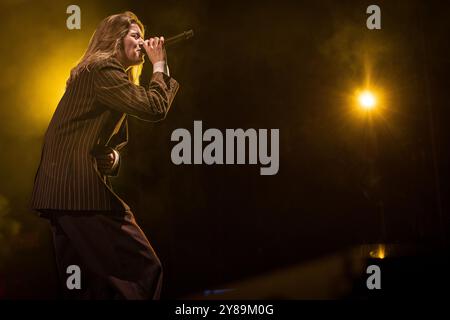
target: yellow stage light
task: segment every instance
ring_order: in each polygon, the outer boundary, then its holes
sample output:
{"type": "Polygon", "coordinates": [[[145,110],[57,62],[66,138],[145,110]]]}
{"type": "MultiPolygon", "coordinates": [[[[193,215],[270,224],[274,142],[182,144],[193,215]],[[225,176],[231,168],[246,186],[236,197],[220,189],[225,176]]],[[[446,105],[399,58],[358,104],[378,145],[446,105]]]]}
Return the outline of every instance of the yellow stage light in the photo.
{"type": "Polygon", "coordinates": [[[374,95],[374,94],[369,91],[365,91],[361,93],[360,93],[358,97],[358,100],[361,107],[362,108],[366,110],[370,110],[374,108],[376,104],[376,99],[374,95]]]}
{"type": "Polygon", "coordinates": [[[370,253],[369,253],[372,258],[383,259],[386,257],[386,246],[383,244],[379,244],[375,250],[370,251],[370,253]]]}

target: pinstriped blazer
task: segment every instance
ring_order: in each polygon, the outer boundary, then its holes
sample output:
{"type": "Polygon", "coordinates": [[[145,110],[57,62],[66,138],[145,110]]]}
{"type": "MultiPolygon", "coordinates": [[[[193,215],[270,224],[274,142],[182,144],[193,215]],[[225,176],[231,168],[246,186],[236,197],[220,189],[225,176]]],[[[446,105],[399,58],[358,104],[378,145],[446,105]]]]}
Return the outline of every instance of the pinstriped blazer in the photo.
{"type": "Polygon", "coordinates": [[[31,208],[38,211],[52,210],[121,211],[130,210],[128,206],[112,189],[109,178],[98,171],[93,151],[99,148],[107,146],[120,150],[127,142],[128,134],[127,115],[136,117],[142,120],[155,122],[164,119],[180,86],[175,80],[160,72],[154,73],[148,87],[138,86],[129,81],[124,68],[117,59],[111,58],[97,63],[80,73],[78,77],[69,84],[55,111],[45,135],[39,167],[36,174],[30,204],[31,208]]]}

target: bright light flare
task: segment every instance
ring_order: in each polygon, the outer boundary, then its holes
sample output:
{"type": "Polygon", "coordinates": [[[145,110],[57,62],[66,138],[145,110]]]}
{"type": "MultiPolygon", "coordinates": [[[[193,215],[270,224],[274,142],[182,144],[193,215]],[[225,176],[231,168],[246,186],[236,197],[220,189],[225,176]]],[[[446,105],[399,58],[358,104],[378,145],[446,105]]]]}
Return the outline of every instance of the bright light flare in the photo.
{"type": "Polygon", "coordinates": [[[374,95],[374,94],[369,91],[365,91],[361,93],[360,93],[358,97],[358,100],[361,107],[362,108],[366,110],[370,110],[374,108],[376,105],[376,99],[374,95]]]}
{"type": "Polygon", "coordinates": [[[386,257],[386,246],[383,244],[379,244],[376,249],[377,250],[370,251],[370,253],[369,253],[372,258],[383,259],[386,257]]]}

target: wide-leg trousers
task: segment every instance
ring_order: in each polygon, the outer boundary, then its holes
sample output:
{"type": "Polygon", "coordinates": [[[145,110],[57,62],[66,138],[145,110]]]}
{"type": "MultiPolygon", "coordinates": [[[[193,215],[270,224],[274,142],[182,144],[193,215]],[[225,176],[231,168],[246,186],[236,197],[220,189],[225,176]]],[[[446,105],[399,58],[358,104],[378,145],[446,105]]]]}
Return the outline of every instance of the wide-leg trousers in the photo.
{"type": "Polygon", "coordinates": [[[159,300],[161,291],[163,274],[161,263],[147,238],[136,222],[132,212],[103,212],[57,211],[53,210],[46,212],[52,228],[56,260],[63,298],[72,299],[132,299],[139,300],[148,299],[159,300]],[[80,276],[80,287],[76,286],[76,276],[80,276]]]}

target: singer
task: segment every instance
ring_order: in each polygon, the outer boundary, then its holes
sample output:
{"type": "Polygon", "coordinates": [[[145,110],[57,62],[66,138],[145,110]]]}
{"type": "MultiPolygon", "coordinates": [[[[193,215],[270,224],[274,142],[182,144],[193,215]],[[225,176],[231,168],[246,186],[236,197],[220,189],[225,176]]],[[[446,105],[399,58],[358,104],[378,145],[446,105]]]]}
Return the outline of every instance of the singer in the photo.
{"type": "Polygon", "coordinates": [[[109,178],[118,174],[120,162],[120,151],[126,145],[128,137],[127,115],[146,121],[155,122],[165,118],[179,87],[178,82],[169,76],[163,37],[157,37],[144,40],[144,27],[135,14],[125,12],[107,17],[97,27],[80,62],[72,70],[66,86],[66,90],[56,109],[45,135],[39,168],[36,174],[31,200],[31,208],[50,221],[53,235],[57,265],[63,297],[79,299],[159,299],[162,285],[162,267],[160,261],[147,238],[137,224],[130,208],[113,190],[109,178]],[[153,66],[153,74],[148,87],[139,86],[139,78],[145,58],[144,50],[153,66]],[[67,288],[68,268],[73,264],[81,269],[81,289],[67,288]]]}

